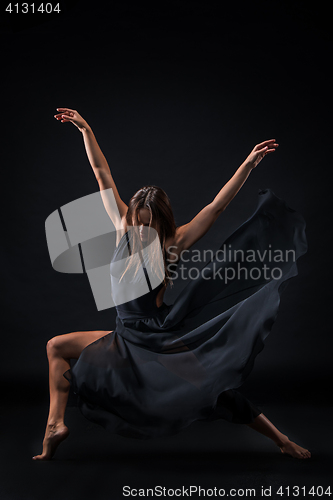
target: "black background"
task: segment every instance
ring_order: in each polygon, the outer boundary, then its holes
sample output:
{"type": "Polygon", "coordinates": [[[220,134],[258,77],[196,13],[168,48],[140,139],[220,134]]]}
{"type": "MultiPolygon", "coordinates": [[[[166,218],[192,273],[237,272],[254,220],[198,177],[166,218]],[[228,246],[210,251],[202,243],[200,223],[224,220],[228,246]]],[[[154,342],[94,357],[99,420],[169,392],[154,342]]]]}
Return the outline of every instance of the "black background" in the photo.
{"type": "MultiPolygon", "coordinates": [[[[1,369],[3,416],[3,499],[55,498],[121,498],[122,485],[143,486],[187,484],[239,487],[254,487],[260,485],[329,484],[331,400],[331,326],[328,320],[331,307],[331,79],[332,37],[326,4],[296,1],[200,2],[117,3],[79,1],[61,2],[62,14],[17,15],[4,12],[1,22],[2,67],[1,144],[3,220],[2,225],[2,271],[3,275],[1,369]],[[214,197],[257,143],[274,137],[280,145],[277,152],[264,159],[223,214],[195,248],[216,248],[255,210],[258,190],[267,187],[302,214],[307,222],[308,253],[299,260],[299,276],[291,281],[283,294],[279,315],[270,335],[243,390],[285,434],[313,452],[311,464],[281,456],[272,443],[245,427],[219,422],[205,426],[199,423],[177,437],[141,443],[110,435],[86,421],[78,412],[71,394],[67,416],[73,430],[50,464],[30,463],[31,456],[40,452],[48,405],[48,376],[45,346],[49,337],[78,330],[113,330],[115,310],[97,311],[86,275],[56,273],[51,265],[45,238],[45,218],[60,206],[99,189],[88,161],[80,132],[73,126],[55,121],[56,107],[76,108],[91,126],[108,161],[120,194],[125,202],[144,184],[158,184],[169,194],[178,226],[187,222],[214,197]]],[[[165,297],[171,303],[185,283],[178,283],[165,297]]]]}

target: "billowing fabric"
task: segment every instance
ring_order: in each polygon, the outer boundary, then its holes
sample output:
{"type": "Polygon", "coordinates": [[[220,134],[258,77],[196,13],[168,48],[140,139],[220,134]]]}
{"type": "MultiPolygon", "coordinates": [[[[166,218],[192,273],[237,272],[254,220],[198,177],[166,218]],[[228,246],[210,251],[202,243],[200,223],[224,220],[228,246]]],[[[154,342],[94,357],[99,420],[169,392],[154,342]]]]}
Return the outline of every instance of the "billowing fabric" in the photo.
{"type": "MultiPolygon", "coordinates": [[[[197,279],[190,280],[173,304],[156,307],[156,297],[161,285],[139,298],[118,306],[115,330],[86,347],[74,367],[64,374],[78,396],[78,405],[85,417],[112,432],[129,437],[144,439],[177,433],[197,420],[213,420],[221,418],[237,423],[250,423],[261,411],[237,391],[251,371],[256,356],[262,349],[278,313],[281,293],[289,279],[297,275],[297,259],[307,251],[304,218],[268,189],[259,191],[257,207],[252,216],[237,229],[223,244],[224,258],[217,252],[214,259],[203,266],[197,279]],[[235,279],[224,279],[227,268],[228,276],[232,275],[231,268],[237,273],[235,279]],[[259,277],[256,268],[267,269],[259,277]]],[[[118,258],[129,243],[128,237],[125,233],[115,252],[114,258],[118,258]]]]}

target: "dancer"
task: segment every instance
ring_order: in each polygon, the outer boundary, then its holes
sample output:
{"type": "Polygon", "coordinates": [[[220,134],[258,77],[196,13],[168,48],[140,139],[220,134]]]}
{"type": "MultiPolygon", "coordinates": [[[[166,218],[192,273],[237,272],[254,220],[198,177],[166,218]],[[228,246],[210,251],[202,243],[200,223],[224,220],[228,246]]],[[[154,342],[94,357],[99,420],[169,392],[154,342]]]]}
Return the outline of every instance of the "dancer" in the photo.
{"type": "Polygon", "coordinates": [[[127,437],[142,439],[175,434],[197,420],[211,421],[222,418],[234,423],[243,423],[271,439],[283,453],[299,459],[309,458],[312,453],[292,441],[275,427],[259,409],[236,390],[250,373],[256,356],[260,352],[276,318],[282,290],[289,279],[297,275],[296,260],[306,252],[305,224],[302,216],[290,208],[269,189],[260,191],[258,207],[252,216],[225,241],[223,249],[233,250],[271,252],[294,251],[295,260],[280,259],[278,275],[255,277],[250,259],[242,263],[242,275],[227,281],[227,269],[236,271],[239,262],[215,258],[203,267],[199,276],[190,282],[171,306],[163,302],[163,296],[183,251],[188,249],[206,233],[235,196],[253,170],[266,155],[275,151],[278,146],[274,138],[257,144],[229,181],[221,189],[211,203],[204,207],[188,224],[176,227],[169,199],[164,191],[156,186],[145,186],[136,192],[127,206],[120,197],[106,160],[89,125],[75,109],[58,108],[55,118],[63,123],[73,123],[82,133],[87,155],[102,193],[111,188],[114,194],[122,226],[113,259],[119,260],[131,247],[132,227],[152,227],[157,231],[163,253],[165,278],[156,288],[152,287],[146,274],[149,293],[117,306],[116,328],[112,331],[83,331],[59,335],[48,341],[50,405],[42,453],[33,457],[34,460],[50,460],[58,446],[69,434],[64,418],[70,384],[77,395],[79,407],[85,417],[111,431],[127,437]],[[74,367],[70,369],[70,359],[78,359],[74,367]]]}

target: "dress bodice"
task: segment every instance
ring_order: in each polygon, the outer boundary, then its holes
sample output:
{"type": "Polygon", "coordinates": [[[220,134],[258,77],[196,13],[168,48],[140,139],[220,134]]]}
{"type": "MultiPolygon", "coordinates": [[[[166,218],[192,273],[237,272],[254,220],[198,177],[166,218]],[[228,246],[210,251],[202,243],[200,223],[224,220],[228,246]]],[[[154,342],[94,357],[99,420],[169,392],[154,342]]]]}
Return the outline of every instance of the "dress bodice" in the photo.
{"type": "Polygon", "coordinates": [[[156,303],[156,298],[158,293],[161,289],[163,287],[163,283],[162,283],[154,289],[143,295],[137,298],[125,303],[116,306],[117,313],[120,319],[137,319],[155,317],[158,313],[164,309],[165,305],[164,301],[159,308],[156,303]]]}
{"type": "MultiPolygon", "coordinates": [[[[135,320],[140,318],[149,318],[154,317],[167,307],[164,301],[159,308],[156,303],[156,299],[159,292],[165,284],[162,282],[153,289],[148,275],[147,270],[144,264],[142,264],[143,273],[141,273],[141,277],[144,281],[144,284],[149,291],[131,300],[117,304],[117,301],[115,300],[117,314],[120,319],[131,319],[135,320]]],[[[127,255],[127,256],[131,254],[128,232],[125,232],[118,244],[111,262],[111,267],[114,262],[119,261],[127,255]]],[[[113,287],[113,294],[115,291],[116,287],[113,287]]],[[[111,284],[112,282],[112,271],[111,273],[111,284]]]]}

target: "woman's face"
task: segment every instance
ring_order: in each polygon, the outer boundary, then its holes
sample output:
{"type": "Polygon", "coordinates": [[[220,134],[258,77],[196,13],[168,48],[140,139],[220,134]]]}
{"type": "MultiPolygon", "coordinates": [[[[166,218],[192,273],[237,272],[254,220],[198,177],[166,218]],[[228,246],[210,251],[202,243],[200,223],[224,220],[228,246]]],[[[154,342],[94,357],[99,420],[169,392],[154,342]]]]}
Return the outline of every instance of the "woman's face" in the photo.
{"type": "Polygon", "coordinates": [[[139,227],[140,239],[143,241],[147,240],[148,234],[148,229],[144,228],[149,227],[151,214],[150,213],[149,209],[145,208],[143,208],[138,211],[138,218],[140,229],[139,227]]]}

